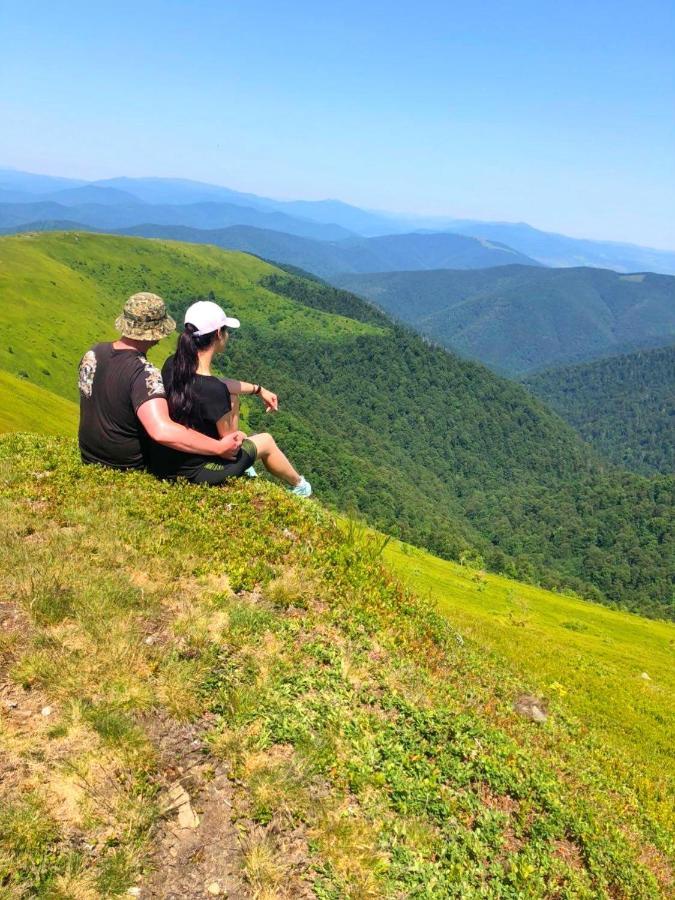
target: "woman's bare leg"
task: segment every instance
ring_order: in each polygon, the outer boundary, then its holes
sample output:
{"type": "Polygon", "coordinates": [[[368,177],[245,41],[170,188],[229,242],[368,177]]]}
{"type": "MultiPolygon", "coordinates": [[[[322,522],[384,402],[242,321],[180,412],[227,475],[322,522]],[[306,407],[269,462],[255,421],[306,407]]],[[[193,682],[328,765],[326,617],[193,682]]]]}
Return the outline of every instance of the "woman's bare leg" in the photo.
{"type": "Polygon", "coordinates": [[[285,455],[278,447],[272,435],[268,433],[250,435],[249,439],[256,445],[258,456],[270,473],[294,487],[300,483],[301,477],[291,464],[285,455]]]}

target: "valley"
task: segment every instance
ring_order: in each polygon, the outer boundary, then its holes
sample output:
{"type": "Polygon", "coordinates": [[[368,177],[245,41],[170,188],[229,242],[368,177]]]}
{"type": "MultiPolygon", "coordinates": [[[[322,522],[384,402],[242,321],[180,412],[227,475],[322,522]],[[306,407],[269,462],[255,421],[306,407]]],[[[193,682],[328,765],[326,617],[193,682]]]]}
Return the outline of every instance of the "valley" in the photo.
{"type": "MultiPolygon", "coordinates": [[[[242,377],[272,385],[282,398],[282,413],[272,422],[254,405],[247,412],[252,430],[271,428],[300,467],[310,472],[318,493],[326,503],[363,514],[373,526],[453,560],[469,547],[484,558],[488,568],[551,587],[569,587],[589,598],[656,615],[673,614],[669,580],[673,479],[664,476],[650,479],[606,469],[565,423],[519,386],[427,343],[351,295],[281,271],[252,257],[205,246],[71,233],[18,236],[0,240],[0,286],[7,300],[0,313],[12,342],[0,347],[0,368],[70,402],[76,399],[74,371],[81,354],[93,341],[111,337],[121,299],[136,289],[161,289],[177,319],[189,302],[210,292],[245,323],[227,355],[226,365],[242,377]]],[[[171,348],[169,341],[152,352],[159,363],[171,348]]]]}

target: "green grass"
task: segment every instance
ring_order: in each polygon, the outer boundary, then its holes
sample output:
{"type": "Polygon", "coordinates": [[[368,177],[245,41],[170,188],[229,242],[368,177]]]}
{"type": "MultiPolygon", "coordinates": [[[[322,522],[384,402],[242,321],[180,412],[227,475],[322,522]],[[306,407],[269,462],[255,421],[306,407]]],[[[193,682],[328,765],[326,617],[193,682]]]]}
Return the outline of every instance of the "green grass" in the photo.
{"type": "Polygon", "coordinates": [[[386,561],[403,581],[418,593],[429,597],[438,609],[470,644],[484,649],[530,685],[533,691],[559,708],[594,740],[594,763],[608,777],[631,783],[640,796],[641,810],[665,827],[672,823],[673,797],[669,787],[675,765],[675,626],[608,609],[581,600],[442,560],[408,545],[390,541],[384,551],[386,561]]]}
{"type": "Polygon", "coordinates": [[[0,433],[29,430],[44,434],[72,436],[77,433],[79,410],[75,403],[29,381],[0,370],[0,389],[3,399],[0,409],[0,433]]]}
{"type": "Polygon", "coordinates": [[[204,762],[227,761],[240,837],[239,869],[254,897],[294,897],[309,885],[317,898],[655,898],[667,896],[669,825],[622,770],[599,766],[596,731],[580,723],[567,695],[552,694],[547,723],[538,726],[515,715],[514,699],[537,685],[449,623],[428,601],[402,588],[381,563],[382,541],[340,526],[315,503],[303,503],[261,480],[240,480],[219,491],[158,483],[146,475],[81,467],[73,441],[14,434],[0,440],[0,509],[6,565],[0,574],[0,596],[6,610],[19,616],[17,629],[2,629],[0,675],[32,717],[2,716],[0,886],[10,896],[64,897],[121,894],[146,868],[172,764],[158,761],[157,731],[192,721],[209,748],[204,762]],[[54,710],[47,723],[38,712],[44,702],[54,710]]]}

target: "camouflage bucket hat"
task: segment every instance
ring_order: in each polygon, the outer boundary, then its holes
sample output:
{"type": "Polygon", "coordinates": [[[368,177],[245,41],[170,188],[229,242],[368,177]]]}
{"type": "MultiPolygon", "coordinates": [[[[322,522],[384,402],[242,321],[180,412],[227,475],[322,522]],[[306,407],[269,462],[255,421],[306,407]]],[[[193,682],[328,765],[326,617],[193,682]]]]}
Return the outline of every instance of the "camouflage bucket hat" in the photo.
{"type": "Polygon", "coordinates": [[[122,336],[138,340],[158,340],[172,333],[176,327],[175,321],[167,313],[164,301],[157,295],[147,292],[141,292],[133,295],[126,301],[122,314],[115,320],[115,326],[122,336]]]}

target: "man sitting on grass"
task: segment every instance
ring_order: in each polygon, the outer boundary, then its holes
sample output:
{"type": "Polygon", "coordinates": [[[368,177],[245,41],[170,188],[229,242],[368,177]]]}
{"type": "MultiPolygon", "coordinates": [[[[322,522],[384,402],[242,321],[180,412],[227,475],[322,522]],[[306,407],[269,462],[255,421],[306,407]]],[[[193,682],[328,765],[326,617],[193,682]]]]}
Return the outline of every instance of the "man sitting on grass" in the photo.
{"type": "Polygon", "coordinates": [[[79,367],[80,414],[79,443],[82,458],[85,463],[96,463],[122,470],[146,468],[150,440],[170,448],[187,453],[227,459],[236,456],[245,437],[243,432],[236,430],[220,438],[213,438],[171,420],[160,371],[147,360],[145,355],[149,349],[175,330],[176,323],[167,313],[163,300],[155,294],[143,292],[130,296],[114,325],[122,335],[118,341],[97,344],[85,353],[79,367]]]}

